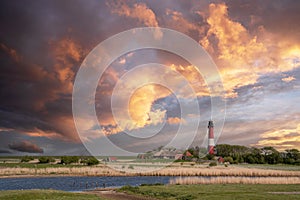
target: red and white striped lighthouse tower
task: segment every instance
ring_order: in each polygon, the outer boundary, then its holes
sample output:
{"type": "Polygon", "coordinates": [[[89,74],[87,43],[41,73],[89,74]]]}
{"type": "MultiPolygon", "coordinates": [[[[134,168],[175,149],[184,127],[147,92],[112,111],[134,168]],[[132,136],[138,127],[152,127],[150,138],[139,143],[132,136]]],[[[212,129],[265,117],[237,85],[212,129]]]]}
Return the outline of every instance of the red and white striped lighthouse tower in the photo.
{"type": "Polygon", "coordinates": [[[213,155],[215,154],[214,149],[215,144],[214,141],[214,125],[212,120],[210,120],[208,124],[208,154],[213,155]]]}

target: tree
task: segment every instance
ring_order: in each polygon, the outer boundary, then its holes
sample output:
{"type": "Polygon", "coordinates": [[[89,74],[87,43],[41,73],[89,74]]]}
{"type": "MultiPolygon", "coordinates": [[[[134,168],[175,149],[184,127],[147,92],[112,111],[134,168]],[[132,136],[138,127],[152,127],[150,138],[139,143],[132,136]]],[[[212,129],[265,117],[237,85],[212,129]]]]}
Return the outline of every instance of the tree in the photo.
{"type": "Polygon", "coordinates": [[[283,162],[286,164],[295,164],[299,162],[300,162],[300,155],[299,150],[295,149],[287,149],[283,154],[282,152],[283,162]]]}
{"type": "Polygon", "coordinates": [[[211,154],[207,154],[206,157],[208,160],[212,160],[216,157],[215,156],[211,154]]]}
{"type": "Polygon", "coordinates": [[[44,157],[39,157],[39,163],[48,163],[56,161],[51,157],[46,157],[42,156],[44,157]]]}
{"type": "Polygon", "coordinates": [[[25,155],[27,156],[22,157],[21,162],[28,162],[35,159],[33,158],[35,157],[29,156],[25,155]]]}
{"type": "Polygon", "coordinates": [[[226,156],[228,157],[224,157],[224,162],[230,162],[228,163],[233,164],[233,158],[230,156],[226,156]]]}
{"type": "Polygon", "coordinates": [[[65,164],[78,163],[79,159],[79,157],[77,156],[65,156],[61,157],[61,164],[65,164]]]}
{"type": "Polygon", "coordinates": [[[81,159],[81,163],[88,164],[86,165],[92,166],[90,165],[95,165],[99,164],[98,158],[97,160],[95,157],[89,157],[87,158],[83,158],[81,159]]]}
{"type": "Polygon", "coordinates": [[[252,154],[248,154],[246,157],[245,161],[250,164],[254,164],[258,162],[257,161],[252,154]]]}
{"type": "Polygon", "coordinates": [[[281,163],[283,161],[282,158],[277,150],[273,147],[267,146],[269,147],[264,147],[261,149],[264,155],[265,159],[265,161],[269,164],[274,164],[281,163]]]}

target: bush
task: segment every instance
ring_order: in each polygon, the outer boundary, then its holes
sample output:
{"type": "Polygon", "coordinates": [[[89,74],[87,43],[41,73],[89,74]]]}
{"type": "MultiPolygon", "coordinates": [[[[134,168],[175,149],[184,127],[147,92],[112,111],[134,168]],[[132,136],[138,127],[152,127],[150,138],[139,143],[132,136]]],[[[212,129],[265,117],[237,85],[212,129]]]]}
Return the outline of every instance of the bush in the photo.
{"type": "Polygon", "coordinates": [[[209,165],[210,167],[215,166],[217,166],[217,162],[211,162],[209,165]]]}
{"type": "Polygon", "coordinates": [[[80,163],[85,164],[90,166],[91,165],[96,165],[100,163],[95,157],[83,157],[81,158],[80,159],[80,163]]]}
{"type": "Polygon", "coordinates": [[[144,183],[139,186],[158,186],[165,185],[161,183],[157,183],[151,184],[144,183]]]}
{"type": "Polygon", "coordinates": [[[128,168],[129,169],[134,169],[133,165],[129,165],[128,168]]]}
{"type": "Polygon", "coordinates": [[[100,164],[99,163],[98,159],[94,158],[96,157],[92,157],[90,158],[86,161],[86,163],[88,166],[100,164]]]}
{"type": "Polygon", "coordinates": [[[35,157],[29,156],[24,156],[23,158],[22,156],[21,162],[28,162],[35,159],[33,158],[35,157]]]}
{"type": "Polygon", "coordinates": [[[213,160],[215,156],[210,154],[207,154],[206,157],[208,160],[213,160]]]}
{"type": "Polygon", "coordinates": [[[233,158],[230,156],[228,156],[224,158],[224,162],[229,162],[231,165],[233,162],[233,158]]]}
{"type": "Polygon", "coordinates": [[[48,163],[56,161],[52,158],[50,157],[49,157],[39,157],[39,163],[48,163]]]}
{"type": "Polygon", "coordinates": [[[118,190],[121,191],[127,191],[135,193],[139,192],[139,188],[138,187],[134,187],[129,185],[126,185],[122,187],[118,190]]]}
{"type": "Polygon", "coordinates": [[[191,200],[196,199],[196,197],[190,194],[185,194],[187,195],[184,195],[176,197],[176,200],[191,200]]]}
{"type": "Polygon", "coordinates": [[[61,164],[65,164],[78,163],[79,159],[79,157],[75,156],[65,156],[61,157],[61,164]]]}

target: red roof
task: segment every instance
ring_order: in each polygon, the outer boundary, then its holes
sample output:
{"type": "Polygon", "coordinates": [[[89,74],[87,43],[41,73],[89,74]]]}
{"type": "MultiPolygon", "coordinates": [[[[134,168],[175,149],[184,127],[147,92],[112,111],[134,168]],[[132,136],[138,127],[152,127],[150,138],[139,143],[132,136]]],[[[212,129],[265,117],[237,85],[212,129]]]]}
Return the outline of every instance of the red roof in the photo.
{"type": "Polygon", "coordinates": [[[193,155],[188,151],[186,151],[185,156],[190,157],[193,155]]]}
{"type": "Polygon", "coordinates": [[[218,162],[223,163],[224,163],[224,159],[221,157],[219,157],[218,160],[218,162]]]}

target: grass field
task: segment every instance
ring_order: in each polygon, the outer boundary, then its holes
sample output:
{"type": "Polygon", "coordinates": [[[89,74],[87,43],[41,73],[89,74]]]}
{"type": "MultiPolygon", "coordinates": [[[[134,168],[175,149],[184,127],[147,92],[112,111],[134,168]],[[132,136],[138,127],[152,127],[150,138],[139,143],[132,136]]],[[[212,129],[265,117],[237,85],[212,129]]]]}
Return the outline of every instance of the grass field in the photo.
{"type": "Polygon", "coordinates": [[[249,200],[254,199],[268,199],[272,200],[293,199],[300,199],[300,185],[257,185],[235,184],[209,184],[207,185],[177,185],[155,186],[145,186],[135,187],[125,186],[118,190],[131,194],[137,194],[145,196],[148,196],[160,199],[177,200],[186,200],[207,199],[211,200],[218,199],[226,200],[239,199],[245,199],[249,200]]]}
{"type": "Polygon", "coordinates": [[[0,199],[7,200],[58,200],[74,200],[72,199],[80,200],[104,200],[104,198],[100,198],[100,197],[94,194],[84,194],[76,193],[66,192],[51,190],[27,190],[21,191],[17,190],[19,191],[1,191],[0,194],[0,199]]]}

